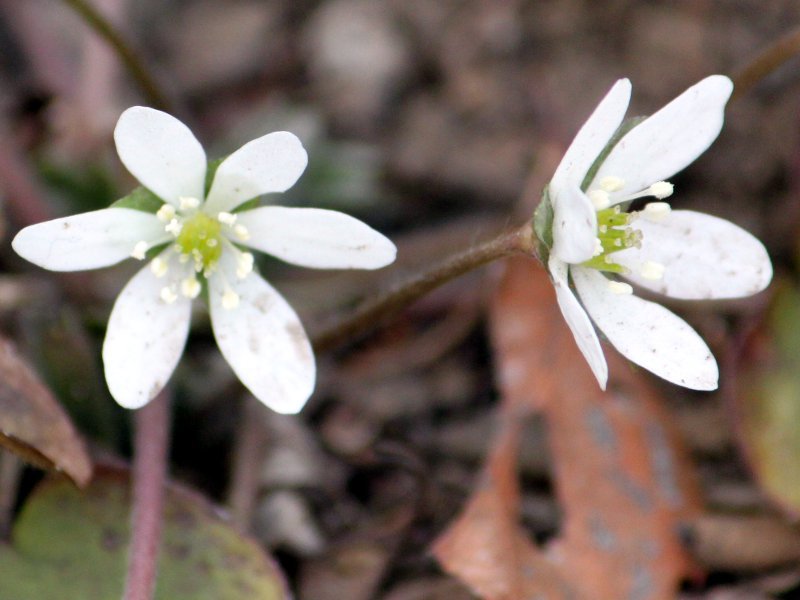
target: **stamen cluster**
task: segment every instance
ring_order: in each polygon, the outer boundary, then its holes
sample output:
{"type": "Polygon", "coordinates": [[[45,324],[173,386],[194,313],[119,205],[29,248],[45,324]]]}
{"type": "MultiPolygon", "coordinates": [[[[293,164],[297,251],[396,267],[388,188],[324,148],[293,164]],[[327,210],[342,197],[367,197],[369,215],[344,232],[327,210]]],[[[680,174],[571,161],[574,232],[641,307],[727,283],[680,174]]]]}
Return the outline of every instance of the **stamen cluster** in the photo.
{"type": "MultiPolygon", "coordinates": [[[[150,262],[150,269],[157,278],[166,278],[166,283],[159,295],[165,303],[172,304],[180,295],[192,299],[196,298],[202,290],[202,284],[198,277],[205,279],[218,272],[224,280],[226,275],[216,269],[224,251],[232,253],[236,260],[236,277],[244,280],[253,270],[254,258],[251,253],[240,250],[232,240],[243,242],[251,237],[246,227],[237,223],[237,215],[229,212],[219,212],[213,217],[202,210],[200,199],[181,196],[177,210],[172,204],[164,204],[155,215],[164,225],[164,230],[174,238],[174,243],[150,262]],[[171,269],[172,261],[177,261],[176,267],[171,269]],[[191,262],[192,270],[185,268],[191,262]],[[177,276],[168,276],[173,272],[177,272],[177,276]]],[[[224,308],[232,309],[239,305],[239,298],[226,280],[222,301],[224,308]]],[[[143,261],[151,246],[145,241],[139,241],[134,248],[130,256],[143,261]]]]}
{"type": "MultiPolygon", "coordinates": [[[[621,177],[609,176],[601,180],[598,187],[587,191],[587,196],[592,202],[597,212],[597,233],[594,256],[590,259],[583,262],[582,266],[605,272],[627,275],[631,271],[626,267],[615,262],[611,254],[631,248],[642,248],[643,233],[630,225],[641,216],[652,221],[659,221],[666,217],[671,211],[669,204],[660,201],[647,204],[641,211],[623,212],[620,205],[641,198],[650,196],[661,200],[671,195],[673,191],[673,185],[665,181],[657,182],[641,192],[615,199],[615,205],[611,205],[610,194],[618,191],[624,188],[625,182],[621,177]]],[[[648,279],[658,280],[662,278],[665,266],[648,260],[642,267],[640,275],[648,279]]],[[[618,294],[628,294],[632,292],[631,286],[622,282],[610,281],[609,289],[618,294]]]]}

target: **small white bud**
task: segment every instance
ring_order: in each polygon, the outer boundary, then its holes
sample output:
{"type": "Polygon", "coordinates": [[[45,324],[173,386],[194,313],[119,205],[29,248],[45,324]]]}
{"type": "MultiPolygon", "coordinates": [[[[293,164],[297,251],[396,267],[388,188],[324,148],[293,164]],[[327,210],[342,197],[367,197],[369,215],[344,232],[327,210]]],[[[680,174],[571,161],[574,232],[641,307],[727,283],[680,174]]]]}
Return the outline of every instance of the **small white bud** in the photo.
{"type": "Polygon", "coordinates": [[[193,276],[185,279],[181,282],[181,293],[186,297],[192,299],[196,298],[199,294],[201,290],[201,285],[197,279],[193,276]]]}
{"type": "Polygon", "coordinates": [[[165,287],[161,289],[160,296],[161,300],[167,304],[171,304],[175,302],[178,297],[176,292],[170,287],[165,287]]]}
{"type": "Polygon", "coordinates": [[[192,197],[187,197],[183,196],[179,198],[179,205],[181,210],[189,210],[198,208],[200,204],[200,200],[196,198],[192,197]]]}
{"type": "Polygon", "coordinates": [[[174,207],[170,204],[163,204],[159,209],[156,214],[157,218],[161,221],[165,223],[169,222],[175,217],[176,211],[174,207]]]}
{"type": "Polygon", "coordinates": [[[246,227],[240,224],[234,227],[234,233],[240,241],[246,241],[250,239],[250,234],[246,227]]]}
{"type": "Polygon", "coordinates": [[[645,206],[641,213],[643,217],[652,222],[660,222],[668,216],[672,210],[669,204],[664,202],[651,202],[645,206]]]}
{"type": "Polygon", "coordinates": [[[172,234],[177,237],[181,231],[182,227],[181,223],[174,217],[165,227],[165,231],[172,234]]]}
{"type": "Polygon", "coordinates": [[[673,194],[674,188],[673,184],[666,181],[660,181],[651,185],[649,189],[650,194],[655,197],[659,199],[663,199],[673,194]]]}
{"type": "Polygon", "coordinates": [[[148,243],[144,241],[140,241],[135,244],[130,256],[138,260],[144,260],[146,253],[149,248],[148,243]]]}
{"type": "Polygon", "coordinates": [[[222,305],[224,309],[229,310],[235,309],[239,304],[239,296],[232,289],[228,289],[223,293],[222,300],[222,305]]]}
{"type": "Polygon", "coordinates": [[[152,273],[158,278],[162,278],[167,274],[168,270],[168,264],[166,260],[159,256],[153,259],[150,264],[150,268],[152,273]]]}
{"type": "Polygon", "coordinates": [[[604,190],[600,189],[588,190],[587,195],[591,201],[596,211],[602,210],[606,208],[610,205],[609,196],[608,192],[604,190]]]}
{"type": "Polygon", "coordinates": [[[247,277],[253,270],[254,258],[251,253],[242,253],[238,256],[237,263],[237,269],[236,274],[239,279],[243,279],[247,277]]]}
{"type": "Polygon", "coordinates": [[[619,295],[627,295],[632,294],[633,290],[631,286],[626,283],[613,280],[608,280],[608,289],[613,293],[619,295]]]}
{"type": "Polygon", "coordinates": [[[624,179],[614,176],[606,176],[601,179],[599,183],[601,189],[609,193],[619,191],[624,188],[625,183],[624,179]]]}
{"type": "Polygon", "coordinates": [[[237,219],[237,215],[227,212],[220,212],[217,216],[218,221],[224,225],[233,226],[237,219]]]}

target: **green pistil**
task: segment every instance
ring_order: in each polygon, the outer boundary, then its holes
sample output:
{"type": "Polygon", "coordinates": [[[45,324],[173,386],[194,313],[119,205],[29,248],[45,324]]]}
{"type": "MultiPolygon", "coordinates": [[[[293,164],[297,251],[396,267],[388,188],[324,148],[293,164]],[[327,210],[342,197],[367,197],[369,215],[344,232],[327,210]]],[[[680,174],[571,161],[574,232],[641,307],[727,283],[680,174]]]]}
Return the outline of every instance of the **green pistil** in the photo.
{"type": "Polygon", "coordinates": [[[597,212],[598,230],[598,235],[602,252],[581,265],[601,271],[624,274],[628,271],[625,267],[614,262],[610,255],[615,252],[639,245],[641,241],[641,233],[628,227],[632,219],[630,214],[621,212],[618,205],[601,210],[597,212]]]}
{"type": "Polygon", "coordinates": [[[222,254],[221,224],[216,220],[202,213],[197,214],[183,222],[180,232],[177,237],[176,243],[181,253],[190,257],[194,260],[196,270],[205,272],[214,267],[222,254]]]}

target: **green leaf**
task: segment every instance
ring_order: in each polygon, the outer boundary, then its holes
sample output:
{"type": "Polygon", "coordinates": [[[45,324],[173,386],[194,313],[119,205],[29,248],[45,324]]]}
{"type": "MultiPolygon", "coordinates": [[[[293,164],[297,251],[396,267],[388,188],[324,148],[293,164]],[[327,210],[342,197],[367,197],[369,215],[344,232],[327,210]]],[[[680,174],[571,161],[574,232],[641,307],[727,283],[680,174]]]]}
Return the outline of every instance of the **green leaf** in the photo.
{"type": "MultiPolygon", "coordinates": [[[[2,584],[2,597],[23,600],[62,600],[66,598],[79,598],[83,600],[119,600],[123,591],[129,533],[130,499],[126,471],[107,469],[100,470],[89,489],[82,493],[64,480],[47,480],[37,488],[24,506],[13,530],[13,547],[0,546],[0,580],[2,584]]],[[[165,501],[163,537],[158,572],[156,598],[163,600],[238,600],[244,598],[256,600],[285,600],[289,597],[281,574],[270,559],[253,540],[247,538],[219,518],[211,505],[196,494],[180,488],[169,487],[165,501]]]]}
{"type": "Polygon", "coordinates": [[[126,196],[118,200],[111,204],[111,208],[129,208],[155,214],[164,203],[160,198],[144,187],[138,187],[126,196]]]}
{"type": "Polygon", "coordinates": [[[755,477],[766,493],[794,515],[800,514],[800,471],[796,468],[800,460],[800,290],[786,282],[779,282],[766,321],[749,342],[747,358],[743,360],[744,371],[741,379],[740,392],[737,397],[739,425],[736,429],[755,477]]]}

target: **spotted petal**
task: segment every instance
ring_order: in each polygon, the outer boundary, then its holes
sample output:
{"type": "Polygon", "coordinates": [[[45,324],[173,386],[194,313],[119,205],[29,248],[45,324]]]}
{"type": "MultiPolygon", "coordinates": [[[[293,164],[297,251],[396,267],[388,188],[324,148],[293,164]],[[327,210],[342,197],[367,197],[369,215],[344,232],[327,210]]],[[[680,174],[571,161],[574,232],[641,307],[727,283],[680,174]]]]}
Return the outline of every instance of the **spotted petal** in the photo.
{"type": "Polygon", "coordinates": [[[228,279],[232,290],[240,296],[240,302],[236,308],[228,309],[223,306],[222,300],[225,289],[225,282],[219,273],[210,278],[209,302],[213,331],[221,352],[242,383],[264,404],[279,413],[294,414],[301,410],[314,388],[315,378],[315,363],[311,347],[298,316],[282,296],[257,274],[252,272],[245,280],[228,279]]]}
{"type": "Polygon", "coordinates": [[[628,359],[668,381],[691,389],[702,390],[716,390],[718,383],[718,371],[717,364],[706,344],[687,323],[659,304],[647,301],[632,295],[616,294],[609,289],[606,277],[596,270],[579,267],[571,270],[574,283],[583,304],[594,322],[619,352],[628,359]]]}
{"type": "Polygon", "coordinates": [[[733,88],[732,82],[725,76],[713,75],[696,84],[627,133],[612,150],[596,174],[595,182],[607,176],[622,177],[625,186],[611,197],[612,201],[645,189],[655,182],[667,179],[687,166],[706,150],[717,137],[723,124],[725,107],[733,88]]]}
{"type": "Polygon", "coordinates": [[[121,406],[132,409],[141,407],[157,395],[165,385],[173,372],[183,351],[189,330],[190,314],[190,300],[181,296],[171,305],[161,301],[160,293],[165,281],[154,276],[148,265],[139,271],[127,284],[117,299],[110,315],[102,353],[107,384],[112,395],[121,406]]]}
{"type": "Polygon", "coordinates": [[[762,243],[746,231],[726,220],[693,211],[680,210],[672,212],[656,223],[643,218],[636,221],[635,227],[643,233],[642,249],[633,248],[614,254],[614,260],[630,269],[628,279],[640,286],[678,299],[717,299],[749,296],[762,290],[771,282],[772,268],[768,254],[762,243]],[[663,277],[657,281],[640,276],[648,260],[665,266],[663,277]]]}
{"type": "Polygon", "coordinates": [[[217,170],[207,199],[206,212],[212,214],[223,211],[231,211],[244,202],[266,193],[283,192],[292,187],[303,172],[307,164],[307,154],[300,141],[296,136],[288,132],[274,132],[261,137],[246,144],[225,159],[217,170]]]}
{"type": "Polygon", "coordinates": [[[551,255],[548,265],[555,289],[559,307],[569,327],[580,350],[586,359],[601,388],[605,390],[608,376],[607,365],[603,352],[591,321],[571,290],[568,283],[568,268],[566,264],[551,255]]]}
{"type": "Polygon", "coordinates": [[[146,107],[133,107],[126,110],[120,117],[114,132],[114,138],[120,159],[132,175],[143,185],[165,201],[177,207],[181,196],[203,199],[206,167],[206,155],[201,145],[188,128],[181,121],[166,113],[146,107]]]}
{"type": "Polygon", "coordinates": [[[396,249],[393,243],[384,236],[359,220],[337,211],[309,208],[292,208],[269,206],[239,213],[239,223],[248,229],[250,237],[246,245],[296,265],[324,269],[378,269],[391,263],[395,260],[396,249]]]}
{"type": "Polygon", "coordinates": [[[152,214],[137,210],[121,208],[110,208],[53,220],[26,227],[18,233],[12,242],[12,247],[20,256],[41,267],[56,271],[74,271],[100,268],[115,264],[129,257],[138,241],[146,241],[152,245],[167,241],[169,237],[164,230],[164,225],[152,214]]]}

